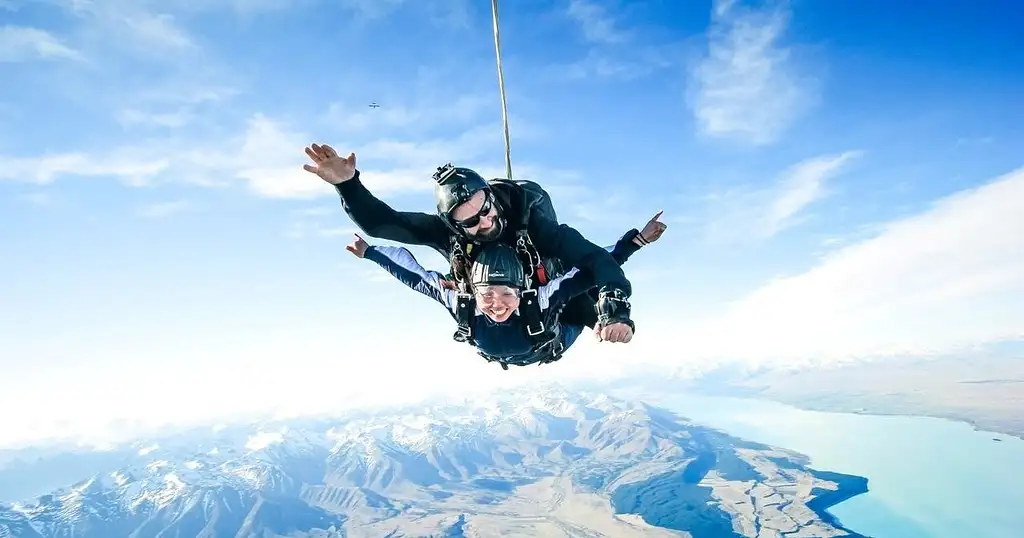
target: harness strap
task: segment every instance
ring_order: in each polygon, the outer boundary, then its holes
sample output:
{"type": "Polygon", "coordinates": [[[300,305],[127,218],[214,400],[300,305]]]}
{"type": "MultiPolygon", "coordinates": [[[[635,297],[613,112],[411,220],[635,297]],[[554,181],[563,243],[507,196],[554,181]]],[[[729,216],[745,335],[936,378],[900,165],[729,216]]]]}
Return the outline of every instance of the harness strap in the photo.
{"type": "Polygon", "coordinates": [[[527,288],[533,288],[534,279],[538,286],[547,284],[549,281],[541,256],[532,241],[526,228],[525,227],[517,231],[516,249],[520,256],[525,270],[527,270],[527,288]]]}
{"type": "MultiPolygon", "coordinates": [[[[544,330],[537,334],[531,336],[534,342],[531,352],[527,355],[526,360],[514,360],[510,357],[502,357],[489,355],[478,350],[478,354],[489,362],[496,362],[506,371],[510,365],[519,366],[526,366],[532,364],[542,365],[560,360],[567,349],[560,338],[561,334],[558,323],[564,305],[542,314],[535,301],[533,308],[536,308],[536,316],[544,330]]],[[[520,307],[520,314],[528,324],[524,310],[525,300],[520,307]]]]}
{"type": "Polygon", "coordinates": [[[473,339],[472,323],[472,318],[475,312],[475,299],[470,293],[460,292],[457,296],[456,308],[455,315],[458,327],[452,338],[456,341],[466,343],[472,343],[473,339]]]}
{"type": "MultiPolygon", "coordinates": [[[[541,257],[530,237],[527,228],[526,214],[524,216],[516,233],[516,251],[521,260],[526,278],[525,288],[522,292],[519,313],[523,320],[527,334],[533,343],[533,355],[541,351],[547,352],[546,346],[550,346],[554,342],[560,343],[557,321],[558,312],[547,312],[548,316],[541,310],[537,288],[548,283],[549,279],[541,257]]],[[[472,261],[473,242],[463,244],[462,238],[456,236],[452,238],[450,259],[452,279],[456,282],[458,289],[455,317],[459,326],[453,336],[454,341],[473,344],[472,323],[476,308],[475,298],[469,284],[465,279],[464,271],[472,261]]],[[[507,371],[509,362],[505,358],[493,357],[478,351],[487,361],[498,362],[507,371]]],[[[547,357],[540,362],[550,362],[560,357],[561,351],[557,351],[553,360],[547,357]]]]}
{"type": "Polygon", "coordinates": [[[543,338],[546,329],[542,313],[539,302],[537,289],[526,289],[521,294],[519,309],[519,313],[526,327],[527,335],[536,341],[543,338]]]}

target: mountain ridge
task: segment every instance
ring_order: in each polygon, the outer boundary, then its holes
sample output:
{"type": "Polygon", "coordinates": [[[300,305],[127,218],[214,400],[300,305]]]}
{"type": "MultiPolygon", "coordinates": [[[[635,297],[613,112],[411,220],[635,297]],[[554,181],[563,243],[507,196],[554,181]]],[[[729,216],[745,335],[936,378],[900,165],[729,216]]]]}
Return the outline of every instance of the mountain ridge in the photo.
{"type": "Polygon", "coordinates": [[[355,413],[343,418],[290,421],[266,421],[258,425],[232,426],[176,438],[136,440],[132,460],[29,502],[0,503],[0,537],[145,538],[197,532],[196,536],[382,536],[390,534],[476,536],[586,532],[593,536],[646,534],[712,536],[699,529],[729,530],[739,536],[763,536],[772,525],[818,536],[857,536],[829,519],[811,489],[860,493],[867,485],[844,475],[818,478],[799,454],[736,439],[645,403],[617,400],[606,395],[561,388],[547,391],[523,390],[426,406],[402,406],[389,414],[355,413]],[[788,499],[789,512],[765,505],[750,513],[761,493],[788,499]],[[677,516],[666,516],[665,491],[691,504],[677,516]]]}

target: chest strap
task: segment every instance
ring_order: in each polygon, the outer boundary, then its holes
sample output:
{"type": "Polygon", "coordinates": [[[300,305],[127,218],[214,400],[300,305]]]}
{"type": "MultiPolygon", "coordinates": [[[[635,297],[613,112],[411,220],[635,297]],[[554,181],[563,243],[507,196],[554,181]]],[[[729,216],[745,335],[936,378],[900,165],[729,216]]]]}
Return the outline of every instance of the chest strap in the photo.
{"type": "Polygon", "coordinates": [[[478,354],[489,362],[496,362],[506,371],[510,365],[523,366],[534,364],[542,365],[559,360],[563,355],[566,349],[560,337],[562,332],[558,329],[558,319],[561,313],[561,307],[546,312],[542,312],[536,299],[536,290],[528,290],[533,292],[533,296],[521,300],[519,314],[523,319],[527,334],[533,343],[531,351],[524,359],[514,360],[510,357],[493,356],[477,350],[478,354]]]}

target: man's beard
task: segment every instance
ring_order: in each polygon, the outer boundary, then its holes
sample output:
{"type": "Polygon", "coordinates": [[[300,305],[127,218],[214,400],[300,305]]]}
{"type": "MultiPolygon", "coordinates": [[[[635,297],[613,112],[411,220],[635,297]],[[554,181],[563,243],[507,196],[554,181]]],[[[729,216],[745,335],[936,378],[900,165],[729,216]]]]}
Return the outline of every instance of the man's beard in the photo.
{"type": "Polygon", "coordinates": [[[485,232],[478,232],[472,235],[472,238],[481,242],[490,242],[497,239],[504,229],[505,221],[501,216],[494,219],[494,225],[485,232]]]}

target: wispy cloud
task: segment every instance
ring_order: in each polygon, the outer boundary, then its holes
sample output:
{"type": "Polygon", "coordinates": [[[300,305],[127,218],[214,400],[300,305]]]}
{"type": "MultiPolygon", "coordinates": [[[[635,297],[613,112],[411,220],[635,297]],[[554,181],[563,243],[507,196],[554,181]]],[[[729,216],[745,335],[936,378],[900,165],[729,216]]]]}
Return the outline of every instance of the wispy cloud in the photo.
{"type": "Polygon", "coordinates": [[[780,175],[774,184],[766,188],[743,187],[714,194],[711,198],[710,215],[707,224],[708,237],[715,242],[726,242],[768,239],[787,229],[800,223],[806,208],[828,195],[827,182],[842,173],[862,153],[858,151],[848,151],[840,154],[821,156],[805,160],[791,167],[780,175]]]}
{"type": "Polygon", "coordinates": [[[0,28],[0,62],[18,62],[36,60],[48,60],[57,59],[79,61],[85,60],[85,56],[81,52],[66,45],[59,39],[49,32],[36,28],[7,25],[0,28]]]}
{"type": "Polygon", "coordinates": [[[591,0],[569,0],[567,11],[568,16],[578,23],[584,38],[590,43],[617,44],[625,42],[628,38],[628,34],[618,27],[615,20],[605,7],[591,0]]]}
{"type": "Polygon", "coordinates": [[[942,199],[922,213],[887,223],[876,236],[831,252],[817,266],[801,274],[774,280],[735,303],[721,316],[680,335],[680,340],[692,346],[683,354],[728,360],[799,362],[820,362],[903,354],[924,356],[1007,339],[1024,338],[1024,220],[1020,215],[1020,200],[1024,198],[1024,169],[1018,169],[987,183],[942,199]]]}
{"type": "Polygon", "coordinates": [[[129,151],[116,151],[105,155],[94,155],[78,152],[71,153],[49,154],[33,157],[14,157],[0,155],[0,180],[8,180],[31,183],[43,184],[52,183],[58,176],[71,175],[89,177],[114,177],[130,184],[142,184],[147,179],[169,168],[169,160],[164,157],[141,156],[129,151]]]}
{"type": "MultiPolygon", "coordinates": [[[[262,113],[249,117],[240,135],[210,139],[154,138],[96,153],[81,152],[59,153],[22,157],[0,155],[0,179],[41,184],[50,183],[61,177],[108,177],[133,186],[149,185],[159,182],[176,182],[209,187],[225,187],[241,183],[254,195],[272,198],[309,198],[333,195],[333,189],[318,178],[301,169],[308,160],[301,148],[314,141],[310,135],[262,113]]],[[[481,158],[485,151],[501,143],[501,132],[491,124],[477,128],[470,128],[451,138],[426,139],[417,141],[379,138],[348,148],[338,148],[367,156],[359,161],[364,181],[378,196],[394,192],[430,189],[429,174],[442,160],[469,161],[481,158]]]]}
{"type": "Polygon", "coordinates": [[[160,9],[159,4],[148,6],[141,2],[111,1],[97,2],[89,0],[80,0],[66,4],[67,10],[81,20],[88,35],[124,53],[148,55],[197,50],[198,46],[191,35],[177,21],[175,16],[160,9]],[[127,46],[126,41],[134,42],[134,47],[127,46]]]}
{"type": "Polygon", "coordinates": [[[614,51],[591,49],[584,58],[567,65],[559,65],[551,66],[550,71],[560,78],[576,79],[595,78],[626,80],[631,80],[643,77],[662,69],[670,67],[676,63],[668,53],[668,47],[635,47],[618,49],[614,51]]]}
{"type": "MultiPolygon", "coordinates": [[[[174,77],[169,80],[155,82],[139,91],[120,95],[110,104],[116,109],[111,113],[116,122],[126,129],[149,128],[176,129],[217,121],[218,115],[213,112],[225,110],[231,104],[231,100],[242,92],[238,89],[225,86],[214,81],[205,80],[201,75],[196,80],[183,77],[174,77]]],[[[228,74],[212,75],[213,78],[228,78],[228,74]]]]}
{"type": "Polygon", "coordinates": [[[706,53],[691,68],[687,102],[696,117],[701,132],[709,136],[735,139],[759,145],[772,143],[804,112],[817,101],[817,83],[802,72],[792,56],[793,51],[780,42],[791,14],[782,6],[758,9],[738,6],[738,0],[718,0],[714,3],[706,53]]]}
{"type": "MultiPolygon", "coordinates": [[[[107,112],[124,127],[179,126],[192,119],[198,105],[237,94],[245,79],[233,73],[232,62],[222,61],[222,53],[192,34],[184,25],[187,14],[183,5],[145,0],[76,0],[68,2],[44,2],[38,7],[53,10],[43,18],[62,21],[58,31],[51,27],[43,29],[8,27],[0,30],[0,59],[21,60],[43,57],[78,60],[62,63],[51,70],[59,81],[73,81],[73,89],[60,83],[40,86],[38,94],[39,99],[60,100],[59,106],[70,106],[93,113],[107,112]]],[[[103,125],[95,125],[93,130],[101,130],[103,125]]]]}
{"type": "Polygon", "coordinates": [[[860,152],[852,151],[836,155],[807,160],[793,167],[786,173],[770,198],[764,220],[764,236],[769,237],[784,229],[793,223],[800,212],[809,205],[823,198],[826,194],[825,182],[843,171],[852,160],[859,156],[860,152]]]}

